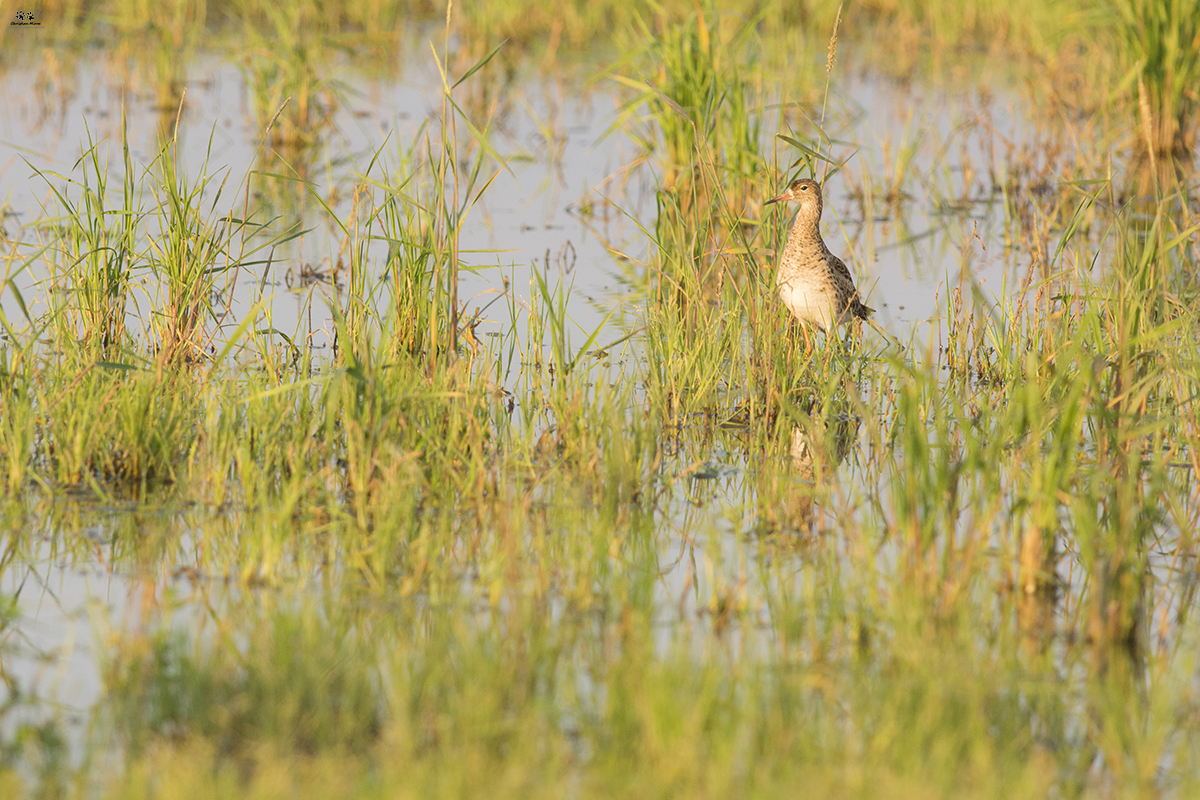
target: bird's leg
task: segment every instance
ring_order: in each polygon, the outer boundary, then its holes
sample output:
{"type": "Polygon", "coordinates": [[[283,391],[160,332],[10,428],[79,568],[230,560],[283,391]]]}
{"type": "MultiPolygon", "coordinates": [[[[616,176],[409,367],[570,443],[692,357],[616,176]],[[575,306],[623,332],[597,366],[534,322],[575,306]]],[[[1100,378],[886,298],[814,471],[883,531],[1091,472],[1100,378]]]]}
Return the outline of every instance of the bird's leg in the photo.
{"type": "Polygon", "coordinates": [[[813,349],[811,340],[807,324],[801,323],[799,325],[805,344],[805,358],[810,357],[813,349]]]}

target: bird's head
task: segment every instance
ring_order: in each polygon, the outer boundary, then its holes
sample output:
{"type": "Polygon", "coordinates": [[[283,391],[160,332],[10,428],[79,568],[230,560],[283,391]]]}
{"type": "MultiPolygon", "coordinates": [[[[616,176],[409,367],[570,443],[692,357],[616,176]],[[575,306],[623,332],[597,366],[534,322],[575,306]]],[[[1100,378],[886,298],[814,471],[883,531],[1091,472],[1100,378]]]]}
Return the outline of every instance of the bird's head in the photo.
{"type": "Polygon", "coordinates": [[[783,203],[787,200],[796,200],[802,208],[809,207],[817,210],[817,216],[820,217],[821,203],[821,185],[810,178],[798,178],[790,183],[780,196],[768,200],[762,205],[769,205],[773,203],[783,203]]]}
{"type": "Polygon", "coordinates": [[[820,184],[811,179],[804,178],[792,181],[784,192],[763,204],[767,205],[787,201],[795,201],[800,203],[802,209],[808,207],[820,210],[822,201],[820,184]]]}
{"type": "Polygon", "coordinates": [[[784,192],[778,196],[766,202],[763,206],[785,201],[796,201],[799,206],[795,219],[796,220],[794,230],[808,230],[819,224],[823,208],[821,188],[819,182],[811,179],[803,178],[792,181],[784,192]]]}

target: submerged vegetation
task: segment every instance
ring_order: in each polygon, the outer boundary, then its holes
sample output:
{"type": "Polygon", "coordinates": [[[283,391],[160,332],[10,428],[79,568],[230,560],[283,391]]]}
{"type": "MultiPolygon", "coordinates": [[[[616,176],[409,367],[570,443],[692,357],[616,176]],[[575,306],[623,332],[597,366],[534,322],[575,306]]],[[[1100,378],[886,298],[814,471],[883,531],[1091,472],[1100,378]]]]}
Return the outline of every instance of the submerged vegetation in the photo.
{"type": "Polygon", "coordinates": [[[0,312],[0,515],[0,796],[61,797],[1048,797],[1190,796],[1200,788],[1196,599],[1200,520],[1200,217],[1194,171],[1196,15],[1186,0],[1115,2],[1100,16],[1078,5],[906,2],[694,5],[573,2],[560,13],[501,1],[407,17],[398,4],[114,3],[92,12],[46,3],[47,37],[147,36],[142,59],[166,87],[155,91],[157,148],[139,160],[123,115],[119,137],[87,138],[70,170],[30,165],[45,191],[36,219],[4,220],[0,312]],[[553,64],[590,41],[619,94],[609,136],[626,135],[653,190],[646,204],[615,180],[577,205],[586,223],[602,201],[635,221],[641,246],[588,269],[620,273],[623,288],[594,326],[580,326],[570,268],[537,259],[521,288],[503,251],[469,251],[461,238],[511,164],[497,140],[516,63],[553,64]],[[1051,113],[1022,142],[1004,139],[985,99],[948,134],[906,131],[877,164],[837,85],[850,70],[881,70],[887,54],[903,53],[918,82],[949,62],[1002,57],[1051,113]],[[774,294],[771,270],[789,223],[760,204],[799,173],[851,189],[845,224],[859,285],[891,330],[819,335],[813,355],[774,294]],[[436,110],[410,136],[386,138],[331,183],[338,106],[353,92],[336,52],[386,52],[388,31],[435,17],[436,110]],[[236,66],[245,81],[255,161],[242,175],[220,163],[214,128],[199,162],[182,145],[186,67],[163,59],[162,43],[220,29],[256,45],[236,66]],[[887,245],[932,261],[940,241],[934,316],[905,331],[873,287],[876,254],[887,245]],[[85,594],[92,661],[82,669],[37,630],[44,597],[85,594]],[[270,296],[285,270],[305,283],[294,330],[275,319],[270,296]],[[487,266],[503,272],[482,309],[458,294],[462,275],[487,266]],[[87,705],[42,679],[91,667],[100,687],[87,705]],[[328,258],[313,268],[290,250],[320,225],[333,232],[328,258]],[[1080,41],[1102,26],[1115,52],[1079,57],[1080,41]],[[1003,266],[1004,286],[985,285],[976,270],[985,253],[1003,266]],[[912,230],[917,207],[933,209],[941,230],[912,230]]]}

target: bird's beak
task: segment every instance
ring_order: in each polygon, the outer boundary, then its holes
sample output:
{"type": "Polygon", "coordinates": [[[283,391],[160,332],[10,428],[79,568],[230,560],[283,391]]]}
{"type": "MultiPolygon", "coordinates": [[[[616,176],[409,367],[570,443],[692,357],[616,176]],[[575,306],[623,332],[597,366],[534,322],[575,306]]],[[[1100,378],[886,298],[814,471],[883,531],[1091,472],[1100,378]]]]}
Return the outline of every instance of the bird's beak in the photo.
{"type": "Polygon", "coordinates": [[[786,193],[769,200],[765,201],[763,205],[765,206],[777,203],[788,199],[786,193]]]}

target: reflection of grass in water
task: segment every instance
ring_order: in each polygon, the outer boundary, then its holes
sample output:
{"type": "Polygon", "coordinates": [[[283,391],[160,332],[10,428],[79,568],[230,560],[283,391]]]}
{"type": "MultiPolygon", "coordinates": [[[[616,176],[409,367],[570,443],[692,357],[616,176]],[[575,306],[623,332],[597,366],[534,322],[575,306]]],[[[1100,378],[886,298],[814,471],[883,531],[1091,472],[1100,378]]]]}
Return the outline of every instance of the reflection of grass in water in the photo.
{"type": "MultiPolygon", "coordinates": [[[[1189,636],[1197,511],[1193,463],[1200,439],[1190,400],[1197,395],[1195,227],[1167,200],[1141,219],[1115,209],[1105,184],[1013,192],[1008,227],[1030,282],[995,301],[963,275],[926,340],[911,334],[904,356],[876,340],[825,343],[807,360],[763,270],[787,225],[733,203],[717,158],[702,163],[686,201],[665,192],[653,225],[654,249],[638,280],[646,332],[593,370],[579,352],[610,340],[573,338],[565,289],[539,273],[526,308],[509,296],[502,335],[473,353],[454,345],[450,283],[461,262],[450,240],[494,165],[477,139],[455,197],[452,177],[468,151],[444,120],[396,164],[367,170],[344,228],[353,275],[338,300],[338,351],[328,362],[273,331],[258,310],[210,329],[220,357],[151,362],[136,330],[104,361],[69,338],[40,342],[56,319],[4,319],[0,460],[11,502],[1,566],[6,593],[46,559],[21,502],[38,502],[57,559],[94,568],[97,552],[135,587],[133,612],[101,641],[106,691],[76,783],[79,793],[271,796],[789,796],[798,794],[985,797],[1192,789],[1196,767],[1189,636]],[[69,486],[101,498],[103,509],[67,502],[69,486]],[[791,453],[796,429],[803,431],[811,467],[791,453]],[[791,499],[800,510],[756,524],[791,499]],[[100,763],[113,746],[123,749],[115,767],[100,763]],[[128,497],[135,511],[110,511],[128,497]]],[[[213,181],[161,183],[163,243],[158,253],[228,252],[213,181]]],[[[0,788],[21,780],[11,766],[54,753],[33,740],[1,750],[0,788]]],[[[37,269],[41,255],[18,251],[9,268],[37,269]]]]}

